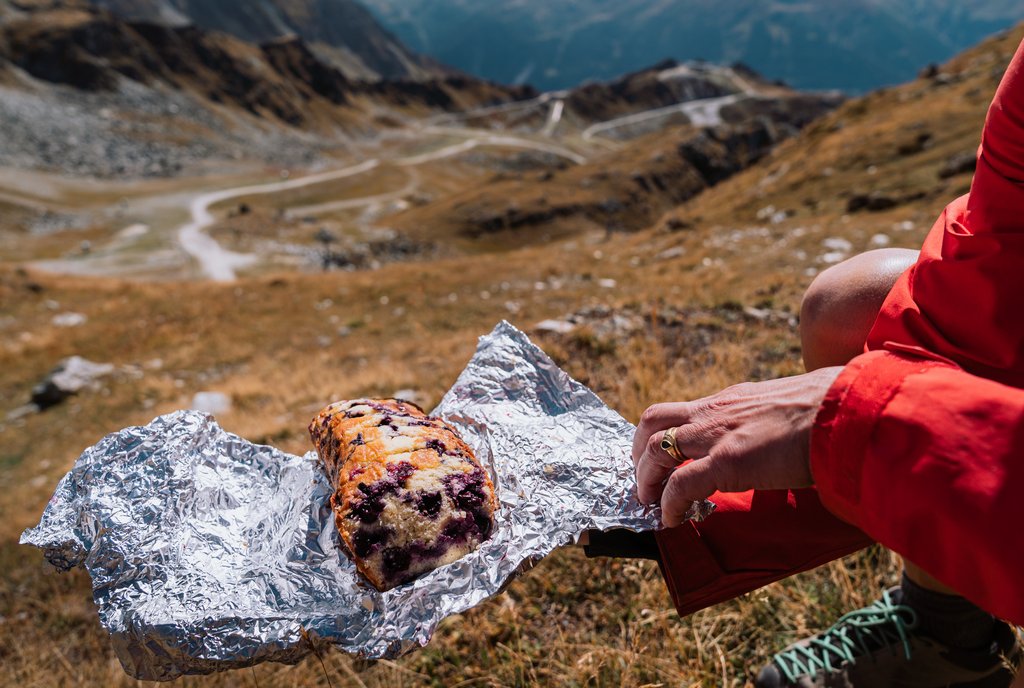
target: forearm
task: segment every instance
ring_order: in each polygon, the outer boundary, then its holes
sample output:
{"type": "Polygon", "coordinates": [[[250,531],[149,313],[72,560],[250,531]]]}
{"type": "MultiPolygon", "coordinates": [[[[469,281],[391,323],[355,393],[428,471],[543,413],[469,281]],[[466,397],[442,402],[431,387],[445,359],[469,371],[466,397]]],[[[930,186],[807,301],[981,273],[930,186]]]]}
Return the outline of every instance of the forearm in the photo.
{"type": "Polygon", "coordinates": [[[812,432],[811,469],[823,502],[830,510],[989,610],[1018,622],[1024,621],[1024,591],[1019,584],[1024,565],[1024,548],[1019,546],[1019,530],[1024,521],[1024,391],[970,375],[953,366],[879,351],[855,358],[829,390],[812,432]]]}

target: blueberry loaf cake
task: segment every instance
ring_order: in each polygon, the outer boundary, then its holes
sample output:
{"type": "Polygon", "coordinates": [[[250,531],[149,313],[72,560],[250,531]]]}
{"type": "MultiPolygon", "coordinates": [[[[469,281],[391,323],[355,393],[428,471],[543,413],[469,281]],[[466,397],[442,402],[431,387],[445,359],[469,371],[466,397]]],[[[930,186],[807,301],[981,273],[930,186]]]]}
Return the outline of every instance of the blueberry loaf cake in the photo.
{"type": "Polygon", "coordinates": [[[380,591],[385,591],[466,555],[491,535],[497,502],[492,482],[468,446],[445,420],[429,417],[414,404],[398,400],[359,400],[336,402],[317,414],[308,430],[335,492],[331,501],[341,539],[360,572],[380,591]]]}

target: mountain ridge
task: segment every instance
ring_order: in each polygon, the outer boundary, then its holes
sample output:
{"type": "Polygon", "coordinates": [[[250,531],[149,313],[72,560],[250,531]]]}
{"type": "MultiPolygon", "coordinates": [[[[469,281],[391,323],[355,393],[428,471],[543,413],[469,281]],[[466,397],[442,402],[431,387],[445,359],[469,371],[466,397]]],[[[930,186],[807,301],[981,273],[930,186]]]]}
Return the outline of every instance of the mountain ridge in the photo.
{"type": "Polygon", "coordinates": [[[155,158],[157,174],[176,174],[188,162],[172,152],[191,150],[187,157],[198,161],[209,156],[231,158],[257,151],[265,159],[310,160],[321,150],[344,149],[347,138],[387,130],[399,120],[534,96],[532,89],[505,87],[452,73],[427,80],[364,81],[352,79],[318,57],[299,36],[289,36],[256,45],[223,33],[206,31],[190,24],[177,26],[122,21],[107,11],[81,3],[69,8],[64,2],[59,8],[6,11],[0,20],[0,82],[5,90],[0,103],[0,116],[11,134],[0,143],[0,160],[28,168],[58,164],[66,173],[117,176],[150,173],[147,158],[155,158]],[[94,151],[107,151],[118,161],[108,164],[107,156],[94,151]],[[62,148],[57,142],[66,139],[77,143],[62,148]],[[79,145],[82,140],[94,141],[92,146],[79,145]]]}
{"type": "Polygon", "coordinates": [[[543,90],[562,88],[593,79],[605,79],[664,58],[703,59],[720,63],[743,61],[771,78],[780,78],[800,89],[836,88],[856,93],[910,79],[924,65],[940,61],[1023,18],[1022,7],[1007,0],[980,0],[969,7],[954,0],[851,0],[843,2],[780,0],[665,0],[654,4],[639,0],[518,0],[506,3],[480,3],[469,0],[365,0],[376,17],[410,47],[460,69],[500,81],[529,82],[543,90]]]}
{"type": "Polygon", "coordinates": [[[321,59],[340,69],[350,78],[419,79],[437,78],[447,72],[439,64],[413,53],[381,26],[366,8],[354,0],[249,0],[242,9],[235,0],[88,0],[93,6],[108,10],[126,21],[153,23],[177,28],[191,23],[201,29],[224,32],[251,43],[264,43],[293,34],[302,38],[321,59]]]}

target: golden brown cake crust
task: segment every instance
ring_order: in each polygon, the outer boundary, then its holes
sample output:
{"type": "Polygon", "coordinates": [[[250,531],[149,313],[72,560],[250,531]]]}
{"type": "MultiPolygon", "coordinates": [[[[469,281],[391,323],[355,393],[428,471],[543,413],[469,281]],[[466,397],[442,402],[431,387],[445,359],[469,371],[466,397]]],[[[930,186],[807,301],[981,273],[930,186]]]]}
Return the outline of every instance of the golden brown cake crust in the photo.
{"type": "Polygon", "coordinates": [[[477,461],[471,449],[445,421],[427,416],[418,406],[399,400],[358,399],[330,404],[314,418],[308,430],[335,492],[330,500],[341,539],[360,572],[381,592],[468,554],[491,534],[497,501],[491,479],[477,461]]]}

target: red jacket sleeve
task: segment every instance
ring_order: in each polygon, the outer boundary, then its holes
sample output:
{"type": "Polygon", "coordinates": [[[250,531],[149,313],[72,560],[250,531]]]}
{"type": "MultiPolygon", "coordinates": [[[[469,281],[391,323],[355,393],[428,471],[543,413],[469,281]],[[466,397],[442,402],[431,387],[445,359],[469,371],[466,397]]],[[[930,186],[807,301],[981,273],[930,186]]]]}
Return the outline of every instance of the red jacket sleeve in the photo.
{"type": "Polygon", "coordinates": [[[846,367],[827,395],[812,435],[812,470],[822,501],[830,510],[984,608],[1015,623],[1024,623],[1024,551],[1020,536],[1024,516],[1024,391],[975,376],[949,364],[878,351],[862,355],[846,367]]]}
{"type": "Polygon", "coordinates": [[[1021,232],[1024,228],[1021,210],[1024,203],[1024,117],[1024,42],[1022,42],[1005,73],[987,114],[975,175],[968,204],[967,225],[989,232],[1021,232]]]}

